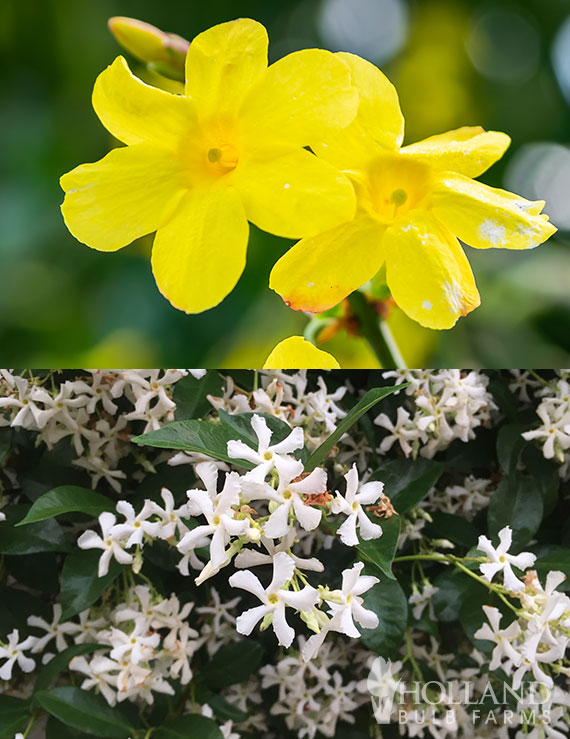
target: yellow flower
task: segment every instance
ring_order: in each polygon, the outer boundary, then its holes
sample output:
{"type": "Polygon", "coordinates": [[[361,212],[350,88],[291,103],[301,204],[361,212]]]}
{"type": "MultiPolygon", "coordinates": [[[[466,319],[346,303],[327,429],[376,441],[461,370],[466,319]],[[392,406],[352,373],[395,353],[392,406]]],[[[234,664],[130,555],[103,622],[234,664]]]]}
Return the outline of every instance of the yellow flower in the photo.
{"type": "Polygon", "coordinates": [[[115,251],[143,235],[156,231],[151,265],[159,288],[175,307],[193,314],[215,306],[232,290],[244,269],[249,230],[248,220],[263,229],[290,239],[312,236],[352,218],[356,206],[353,186],[337,168],[302,148],[326,131],[349,124],[357,113],[358,93],[351,85],[349,68],[332,53],[314,49],[295,52],[267,67],[267,35],[264,27],[253,20],[241,19],[216,26],[194,38],[187,53],[185,95],[176,95],[146,85],[134,76],[121,56],[96,79],[92,106],[106,128],[128,146],[115,149],[97,163],[82,165],[60,178],[66,196],[61,209],[68,228],[77,239],[101,251],[115,251]]]}
{"type": "Polygon", "coordinates": [[[294,309],[315,312],[326,311],[373,277],[385,263],[387,283],[398,305],[412,318],[428,328],[442,329],[452,327],[459,317],[478,307],[480,300],[471,269],[458,239],[476,248],[528,249],[538,245],[556,231],[542,212],[543,201],[531,202],[509,192],[487,186],[473,180],[501,157],[511,141],[505,133],[486,132],[480,127],[465,127],[401,148],[404,124],[395,89],[380,71],[371,64],[351,54],[341,53],[341,57],[350,68],[361,97],[356,120],[347,128],[310,144],[317,154],[349,175],[355,185],[358,203],[356,216],[321,234],[298,242],[277,262],[271,274],[270,285],[294,309]]]}
{"type": "Polygon", "coordinates": [[[264,364],[264,369],[340,369],[340,365],[332,355],[324,351],[320,350],[300,336],[292,336],[282,341],[271,351],[264,364]]]}

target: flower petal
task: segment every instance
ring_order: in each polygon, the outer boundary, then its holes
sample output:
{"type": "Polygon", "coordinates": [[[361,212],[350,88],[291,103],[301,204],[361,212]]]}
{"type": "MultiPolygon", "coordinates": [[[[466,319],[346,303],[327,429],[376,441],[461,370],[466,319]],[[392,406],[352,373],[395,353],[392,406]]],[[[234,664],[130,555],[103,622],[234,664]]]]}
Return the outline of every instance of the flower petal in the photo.
{"type": "Polygon", "coordinates": [[[315,235],[353,217],[356,205],[354,190],[348,179],[337,169],[306,150],[279,146],[280,147],[259,148],[243,158],[234,173],[234,184],[242,198],[247,218],[260,228],[281,237],[296,238],[315,235]]]}
{"type": "Polygon", "coordinates": [[[266,598],[265,591],[257,577],[253,573],[248,570],[243,570],[233,574],[228,581],[231,587],[244,589],[254,595],[263,602],[266,603],[266,598]]]}
{"type": "Polygon", "coordinates": [[[318,49],[306,49],[289,54],[271,65],[258,84],[251,89],[242,106],[242,119],[246,136],[253,145],[259,140],[288,142],[303,146],[321,138],[323,131],[347,126],[355,118],[359,100],[357,90],[352,86],[350,71],[342,60],[330,52],[318,49]]]}
{"type": "Polygon", "coordinates": [[[278,552],[273,559],[273,576],[270,584],[268,587],[267,592],[276,592],[292,578],[295,567],[293,559],[286,552],[278,552]]]}
{"type": "Polygon", "coordinates": [[[442,223],[460,239],[471,246],[477,248],[501,247],[511,249],[523,249],[532,248],[546,241],[557,229],[548,221],[548,217],[541,213],[544,201],[529,201],[510,192],[488,186],[463,176],[444,172],[435,182],[432,193],[431,206],[434,213],[442,223]]]}
{"type": "Polygon", "coordinates": [[[263,526],[264,536],[274,539],[285,536],[289,530],[288,517],[290,506],[289,501],[281,504],[271,513],[268,520],[263,526]]]}
{"type": "Polygon", "coordinates": [[[249,229],[238,195],[232,188],[219,188],[196,188],[186,194],[175,215],[165,227],[159,229],[155,239],[152,254],[153,273],[160,291],[175,307],[188,313],[198,313],[213,307],[223,300],[236,284],[245,266],[249,229]]]}
{"type": "Polygon", "coordinates": [[[61,208],[66,225],[75,238],[93,248],[103,251],[114,251],[125,246],[141,236],[151,233],[163,225],[172,212],[171,205],[183,190],[180,166],[173,155],[145,142],[131,146],[114,149],[98,162],[79,166],[61,177],[60,184],[66,195],[61,208]]]}
{"type": "Polygon", "coordinates": [[[298,521],[303,529],[307,531],[312,531],[319,525],[322,514],[321,510],[305,504],[298,496],[295,496],[293,502],[293,507],[298,521]]]}
{"type": "Polygon", "coordinates": [[[124,58],[120,56],[100,74],[95,82],[92,99],[93,106],[97,115],[107,130],[124,143],[133,144],[143,141],[150,141],[158,147],[176,146],[182,136],[194,127],[196,122],[196,115],[194,103],[186,97],[169,93],[146,84],[132,74],[124,58]]]}
{"type": "Polygon", "coordinates": [[[283,602],[279,602],[275,608],[273,615],[273,629],[277,637],[279,645],[289,648],[294,638],[295,633],[292,627],[290,627],[286,620],[285,613],[285,606],[283,602]]]}
{"type": "Polygon", "coordinates": [[[471,177],[476,177],[483,173],[494,163],[501,158],[510,144],[510,137],[502,132],[486,131],[480,126],[464,127],[433,136],[402,148],[400,153],[426,163],[437,169],[459,173],[471,177]]]}
{"type": "Polygon", "coordinates": [[[272,434],[272,432],[269,428],[265,419],[261,416],[257,414],[254,414],[251,420],[251,425],[257,437],[259,450],[266,450],[269,448],[272,434]]]}
{"type": "Polygon", "coordinates": [[[190,45],[186,59],[186,94],[196,102],[201,116],[207,117],[214,113],[218,114],[236,111],[247,92],[262,76],[267,67],[267,57],[268,39],[266,30],[263,25],[253,20],[244,18],[217,25],[196,36],[190,45]]]}
{"type": "Polygon", "coordinates": [[[300,336],[293,336],[282,341],[274,348],[265,361],[263,369],[340,369],[340,366],[333,356],[328,353],[318,349],[312,344],[300,336]]]}
{"type": "Polygon", "coordinates": [[[385,227],[366,216],[361,216],[311,238],[301,240],[282,256],[274,266],[270,276],[270,288],[276,291],[292,309],[318,313],[330,309],[374,276],[384,262],[384,255],[381,243],[385,227]]]}
{"type": "Polygon", "coordinates": [[[396,302],[409,317],[428,328],[440,329],[451,328],[460,316],[468,313],[481,303],[469,263],[461,247],[453,235],[428,212],[417,210],[410,212],[407,218],[400,219],[386,231],[383,242],[386,257],[387,283],[396,302]]]}
{"type": "Polygon", "coordinates": [[[299,591],[280,591],[279,594],[281,600],[289,606],[300,611],[306,611],[312,609],[319,601],[320,596],[318,590],[310,586],[305,586],[299,591]]]}
{"type": "Polygon", "coordinates": [[[395,87],[381,71],[373,64],[354,54],[344,52],[340,52],[335,55],[343,60],[350,70],[352,83],[357,89],[359,94],[359,103],[357,115],[355,120],[377,143],[386,148],[395,149],[400,148],[404,133],[404,118],[401,112],[397,93],[395,87]]]}
{"type": "Polygon", "coordinates": [[[249,635],[258,622],[271,610],[270,606],[262,605],[247,610],[239,616],[236,621],[236,630],[243,635],[249,635]]]}

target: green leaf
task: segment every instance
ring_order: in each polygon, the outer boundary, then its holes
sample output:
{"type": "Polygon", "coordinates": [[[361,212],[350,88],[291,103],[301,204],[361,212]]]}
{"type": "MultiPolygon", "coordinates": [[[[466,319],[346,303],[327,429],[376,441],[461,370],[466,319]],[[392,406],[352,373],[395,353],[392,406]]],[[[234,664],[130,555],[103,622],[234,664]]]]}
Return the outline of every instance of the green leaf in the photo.
{"type": "Polygon", "coordinates": [[[384,483],[384,491],[399,514],[405,513],[416,506],[424,498],[428,495],[443,473],[444,465],[440,462],[423,458],[419,458],[415,460],[405,459],[387,460],[374,473],[371,479],[380,480],[384,483]]]}
{"type": "Polygon", "coordinates": [[[173,394],[173,399],[176,404],[175,420],[183,420],[200,418],[213,409],[207,397],[209,395],[218,396],[222,394],[223,382],[221,375],[215,370],[209,370],[202,379],[197,379],[189,374],[174,385],[173,394]]]}
{"type": "Polygon", "coordinates": [[[90,653],[105,647],[102,645],[90,643],[84,643],[80,644],[75,644],[67,648],[60,652],[47,663],[38,675],[34,688],[35,692],[42,691],[48,689],[60,672],[68,667],[70,661],[73,657],[90,653]]]}
{"type": "MultiPolygon", "coordinates": [[[[477,639],[473,636],[483,624],[488,622],[485,613],[482,608],[484,604],[502,609],[502,605],[498,598],[484,586],[477,583],[470,578],[468,589],[465,591],[459,613],[459,619],[467,636],[477,649],[486,654],[490,654],[493,650],[493,643],[490,641],[477,639]]],[[[501,628],[506,628],[509,624],[509,619],[502,618],[501,628]]]]}
{"type": "Polygon", "coordinates": [[[44,494],[34,502],[25,518],[15,525],[20,526],[52,518],[61,514],[71,512],[80,512],[96,517],[104,511],[112,511],[116,508],[112,501],[100,494],[89,489],[73,486],[60,486],[44,494]]]}
{"type": "Polygon", "coordinates": [[[379,617],[379,626],[374,629],[361,629],[363,644],[374,652],[386,658],[395,656],[404,636],[407,625],[408,605],[406,597],[403,590],[397,581],[383,579],[363,595],[364,607],[373,611],[379,617]]]}
{"type": "Polygon", "coordinates": [[[470,579],[465,573],[461,572],[456,567],[451,567],[437,575],[432,584],[439,589],[433,596],[432,601],[434,607],[434,611],[438,619],[443,622],[450,622],[458,620],[465,594],[472,589],[470,579]]]}
{"type": "Polygon", "coordinates": [[[432,518],[432,522],[428,524],[426,529],[430,537],[434,538],[447,539],[454,543],[469,549],[475,546],[478,540],[478,532],[471,522],[459,516],[438,511],[430,514],[432,518]]]}
{"type": "Polygon", "coordinates": [[[229,414],[223,410],[219,410],[219,417],[223,427],[228,428],[232,433],[231,439],[241,440],[256,450],[259,444],[257,436],[251,425],[251,421],[254,415],[258,415],[264,418],[268,426],[272,433],[271,444],[279,443],[289,436],[293,429],[284,421],[272,415],[261,413],[249,413],[229,414]]]}
{"type": "Polygon", "coordinates": [[[157,430],[133,438],[132,441],[136,443],[160,448],[175,449],[198,452],[227,463],[240,466],[246,469],[253,469],[254,465],[249,461],[233,459],[227,456],[227,442],[235,438],[235,433],[229,428],[207,421],[190,420],[186,421],[176,421],[157,430]]]}
{"type": "Polygon", "coordinates": [[[394,515],[387,519],[384,519],[379,522],[383,530],[383,535],[377,539],[366,541],[359,540],[359,544],[356,547],[360,554],[362,560],[373,565],[389,578],[394,580],[395,577],[392,572],[392,563],[396,550],[398,539],[400,532],[401,521],[399,515],[394,515]]]}
{"type": "Polygon", "coordinates": [[[212,689],[218,690],[233,684],[242,682],[259,667],[263,654],[263,650],[260,644],[249,639],[244,641],[236,642],[221,647],[200,671],[200,680],[212,689]]]}
{"type": "Polygon", "coordinates": [[[497,458],[505,475],[510,476],[516,473],[518,463],[523,450],[527,443],[522,437],[522,433],[529,428],[520,424],[508,424],[501,427],[498,433],[497,440],[497,458]]]}
{"type": "Polygon", "coordinates": [[[5,636],[15,628],[19,629],[21,637],[28,633],[29,628],[25,625],[29,615],[35,615],[50,619],[51,608],[45,601],[24,590],[0,585],[0,602],[2,606],[0,609],[0,638],[5,636]]]}
{"type": "Polygon", "coordinates": [[[59,721],[53,716],[49,716],[46,725],[46,730],[45,739],[84,739],[90,735],[85,734],[85,733],[71,727],[67,726],[59,721]]]}
{"type": "Polygon", "coordinates": [[[105,590],[109,587],[121,572],[121,566],[113,559],[110,563],[109,572],[103,577],[99,578],[97,574],[100,555],[99,550],[88,550],[77,552],[67,557],[64,563],[61,578],[61,589],[60,598],[62,606],[62,620],[67,620],[94,604],[105,590]]]}
{"type": "Polygon", "coordinates": [[[31,714],[30,701],[8,695],[0,694],[0,739],[13,739],[15,734],[23,729],[29,721],[31,714]]]}
{"type": "Polygon", "coordinates": [[[0,554],[23,555],[45,552],[68,552],[73,550],[60,526],[55,520],[49,520],[44,522],[32,524],[26,529],[21,531],[17,530],[7,522],[0,523],[0,554]]]}
{"type": "Polygon", "coordinates": [[[310,456],[305,465],[305,471],[311,471],[324,461],[332,449],[339,440],[358,420],[363,415],[381,400],[391,394],[408,386],[409,382],[395,386],[386,386],[370,389],[363,397],[348,413],[345,418],[341,421],[335,430],[310,456]]]}
{"type": "Polygon", "coordinates": [[[39,691],[35,696],[36,700],[49,714],[54,716],[63,723],[84,732],[106,738],[127,739],[136,731],[117,708],[111,708],[102,696],[71,686],[53,688],[48,691],[39,691]]]}
{"type": "Polygon", "coordinates": [[[219,727],[212,719],[196,714],[181,716],[160,726],[153,734],[153,739],[223,739],[222,733],[219,727]]]}
{"type": "Polygon", "coordinates": [[[521,548],[531,540],[539,527],[543,516],[543,497],[536,489],[536,485],[532,479],[517,473],[517,474],[502,480],[493,494],[490,500],[487,519],[489,535],[494,538],[498,537],[498,532],[507,525],[513,529],[513,551],[521,548]]]}

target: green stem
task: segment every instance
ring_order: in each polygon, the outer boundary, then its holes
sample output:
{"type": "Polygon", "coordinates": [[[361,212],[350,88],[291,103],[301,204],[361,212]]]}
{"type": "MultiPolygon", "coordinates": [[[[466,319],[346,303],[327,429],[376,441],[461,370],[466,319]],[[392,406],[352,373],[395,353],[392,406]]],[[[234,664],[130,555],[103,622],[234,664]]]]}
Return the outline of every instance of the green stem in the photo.
{"type": "Polygon", "coordinates": [[[352,309],[359,322],[360,333],[367,341],[384,369],[405,369],[406,365],[395,342],[387,323],[376,313],[373,306],[362,292],[355,291],[348,298],[352,309]]]}

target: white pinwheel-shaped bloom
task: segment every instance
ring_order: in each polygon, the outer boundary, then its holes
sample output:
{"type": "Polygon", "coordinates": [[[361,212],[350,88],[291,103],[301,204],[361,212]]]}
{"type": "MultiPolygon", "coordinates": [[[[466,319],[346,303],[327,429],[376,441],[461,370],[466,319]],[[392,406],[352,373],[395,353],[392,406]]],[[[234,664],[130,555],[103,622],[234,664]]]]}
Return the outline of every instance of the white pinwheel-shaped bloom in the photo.
{"type": "Polygon", "coordinates": [[[27,673],[32,671],[35,667],[35,661],[24,654],[25,651],[33,648],[36,642],[36,637],[30,636],[20,642],[18,629],[14,629],[7,637],[8,640],[6,646],[0,646],[0,659],[7,659],[0,669],[0,679],[5,680],[10,680],[12,675],[13,666],[17,663],[22,670],[27,673]]]}
{"type": "Polygon", "coordinates": [[[254,414],[251,421],[251,425],[258,439],[258,447],[256,451],[240,440],[232,440],[227,442],[227,452],[229,457],[236,459],[243,459],[251,462],[257,466],[245,475],[248,479],[261,483],[274,466],[277,455],[289,454],[298,449],[302,448],[304,444],[304,434],[302,428],[298,427],[294,428],[286,438],[278,443],[271,445],[272,432],[262,416],[254,414]]]}
{"type": "Polygon", "coordinates": [[[77,656],[72,658],[69,664],[69,668],[86,676],[80,687],[84,690],[88,690],[92,688],[98,689],[112,707],[117,703],[117,663],[107,657],[96,655],[89,661],[83,656],[77,656]]]}
{"type": "Polygon", "coordinates": [[[160,517],[161,521],[157,524],[157,531],[153,535],[165,540],[170,539],[177,531],[181,537],[189,530],[182,518],[189,518],[190,515],[187,502],[176,509],[174,498],[172,492],[165,487],[161,488],[161,496],[164,503],[163,507],[155,502],[151,501],[149,507],[152,513],[160,517]]]}
{"type": "Polygon", "coordinates": [[[482,625],[480,629],[474,634],[475,638],[494,642],[497,646],[494,648],[492,658],[489,668],[492,671],[497,669],[502,665],[503,659],[508,659],[513,665],[518,666],[522,658],[520,653],[512,643],[521,635],[521,629],[519,623],[515,620],[505,629],[499,628],[502,617],[501,612],[497,608],[485,605],[483,608],[489,622],[482,625]]]}
{"type": "Polygon", "coordinates": [[[264,589],[260,581],[252,572],[245,570],[234,573],[229,579],[229,584],[234,587],[243,589],[253,594],[261,601],[262,605],[247,610],[238,617],[236,623],[236,629],[240,634],[249,635],[258,622],[271,613],[273,629],[281,646],[290,647],[296,632],[287,622],[285,614],[285,608],[290,607],[300,611],[311,611],[319,600],[319,592],[309,585],[298,591],[284,590],[283,586],[293,577],[295,566],[293,559],[284,552],[280,552],[273,558],[273,577],[268,587],[264,589]]]}
{"type": "Polygon", "coordinates": [[[111,659],[119,661],[128,658],[132,664],[137,665],[141,662],[146,662],[154,655],[154,651],[160,641],[160,635],[156,632],[149,635],[147,625],[146,618],[139,616],[135,621],[135,627],[132,632],[127,633],[115,627],[111,627],[110,633],[108,639],[112,649],[109,655],[111,659]]]}
{"type": "Polygon", "coordinates": [[[314,657],[323,643],[327,633],[331,631],[342,633],[354,638],[359,638],[361,635],[353,621],[357,621],[363,628],[376,628],[379,623],[377,615],[372,611],[363,607],[363,600],[360,596],[379,582],[378,578],[361,574],[364,564],[359,562],[349,569],[345,569],[342,574],[342,589],[330,594],[330,601],[325,594],[324,599],[330,607],[329,614],[331,618],[318,634],[311,636],[303,647],[302,654],[304,660],[308,661],[314,657]]]}
{"type": "Polygon", "coordinates": [[[359,478],[357,468],[354,464],[345,477],[347,484],[346,492],[344,497],[337,491],[336,496],[331,505],[332,512],[336,514],[340,513],[345,514],[347,518],[338,529],[337,533],[344,544],[348,546],[355,546],[359,543],[356,530],[358,524],[360,536],[364,541],[379,538],[382,534],[382,527],[371,522],[362,506],[375,504],[382,494],[383,482],[370,482],[363,484],[359,489],[359,478]]]}
{"type": "MultiPolygon", "coordinates": [[[[276,457],[274,461],[279,477],[279,482],[276,490],[265,484],[265,497],[278,504],[263,527],[265,536],[271,538],[277,538],[285,536],[289,530],[289,516],[292,509],[302,528],[308,531],[314,530],[320,523],[322,511],[305,503],[305,495],[318,495],[326,492],[327,475],[324,469],[317,468],[304,478],[293,482],[303,474],[304,467],[302,463],[290,457],[276,457]]],[[[245,481],[244,488],[247,494],[248,487],[245,481]]]]}
{"type": "Polygon", "coordinates": [[[249,527],[250,523],[248,519],[239,520],[234,517],[235,512],[232,507],[239,504],[240,481],[239,475],[232,472],[226,476],[223,491],[216,496],[214,502],[206,490],[194,490],[188,491],[190,507],[195,508],[206,518],[207,524],[201,525],[186,533],[177,546],[178,550],[184,554],[192,550],[206,537],[211,535],[209,564],[213,574],[225,563],[227,558],[226,547],[231,537],[244,535],[249,527]]]}
{"type": "Polygon", "coordinates": [[[28,617],[27,621],[28,625],[44,630],[46,633],[41,637],[37,638],[31,653],[37,653],[42,652],[51,640],[55,638],[55,643],[58,653],[62,651],[68,646],[64,634],[76,634],[80,629],[79,625],[72,622],[60,623],[62,609],[61,604],[57,603],[53,605],[53,618],[51,623],[40,617],[32,615],[28,617]]]}
{"type": "Polygon", "coordinates": [[[126,539],[125,548],[128,548],[134,545],[141,546],[143,542],[143,538],[145,534],[152,538],[158,537],[162,526],[160,522],[152,522],[148,520],[155,512],[154,508],[155,504],[150,500],[146,500],[140,512],[136,514],[133,506],[129,502],[122,500],[117,503],[116,510],[120,514],[125,518],[125,521],[115,525],[110,529],[110,533],[118,540],[126,539]]]}
{"type": "Polygon", "coordinates": [[[93,531],[86,531],[79,538],[77,542],[78,546],[83,549],[87,549],[98,548],[103,550],[98,567],[98,577],[104,577],[108,572],[110,562],[113,557],[121,564],[132,564],[133,560],[132,555],[124,550],[119,539],[111,530],[114,526],[116,521],[115,515],[109,512],[103,512],[98,518],[102,533],[102,538],[93,531]]]}
{"type": "Polygon", "coordinates": [[[500,544],[496,549],[485,535],[479,536],[478,549],[486,554],[491,561],[480,565],[480,569],[484,578],[490,582],[499,571],[503,571],[504,585],[507,590],[514,592],[523,590],[525,586],[516,576],[512,568],[514,566],[522,570],[532,567],[536,559],[535,555],[529,552],[524,552],[515,556],[507,553],[512,543],[512,529],[507,525],[499,533],[500,544]]]}

